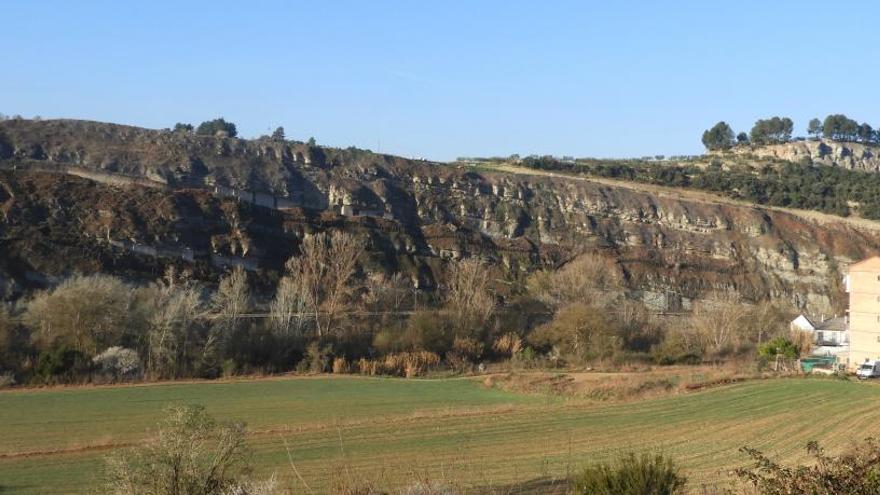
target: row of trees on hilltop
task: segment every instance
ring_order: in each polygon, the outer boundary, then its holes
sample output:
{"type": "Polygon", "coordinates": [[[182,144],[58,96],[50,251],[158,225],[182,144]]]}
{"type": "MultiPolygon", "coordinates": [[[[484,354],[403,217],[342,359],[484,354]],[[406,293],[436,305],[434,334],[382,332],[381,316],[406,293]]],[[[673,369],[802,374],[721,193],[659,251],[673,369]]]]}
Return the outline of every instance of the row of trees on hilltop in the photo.
{"type": "Polygon", "coordinates": [[[193,124],[183,123],[176,123],[172,131],[182,133],[194,133],[198,135],[213,136],[220,135],[228,137],[237,137],[237,129],[234,123],[226,121],[223,117],[218,118],[202,122],[199,126],[194,128],[193,124]]]}
{"type": "MultiPolygon", "coordinates": [[[[708,150],[712,151],[729,149],[737,145],[753,144],[758,145],[780,144],[792,141],[794,123],[790,118],[774,116],[770,118],[757,120],[749,133],[741,132],[736,134],[729,124],[723,121],[719,122],[702,134],[702,143],[708,150]]],[[[867,123],[860,123],[842,114],[833,114],[827,116],[823,121],[815,117],[808,122],[807,133],[814,139],[824,138],[837,141],[858,142],[868,144],[880,144],[880,129],[876,130],[867,123]]]]}
{"type": "MultiPolygon", "coordinates": [[[[204,121],[196,127],[188,123],[176,123],[172,130],[177,133],[192,133],[203,136],[214,136],[237,137],[238,133],[235,124],[221,117],[212,120],[204,121]]],[[[264,135],[258,138],[262,140],[283,141],[287,140],[284,126],[277,126],[270,135],[264,135]]],[[[310,146],[317,146],[314,136],[307,141],[310,146]]]]}
{"type": "Polygon", "coordinates": [[[880,129],[876,130],[866,123],[859,124],[855,121],[841,114],[829,115],[822,123],[817,119],[812,119],[808,126],[808,133],[817,137],[823,136],[826,138],[841,141],[851,141],[867,143],[876,143],[880,142],[880,129]]]}
{"type": "MultiPolygon", "coordinates": [[[[203,136],[238,137],[238,132],[236,124],[227,120],[223,117],[219,117],[214,119],[203,121],[197,127],[190,123],[178,122],[171,129],[172,132],[184,134],[192,134],[203,136]]],[[[258,138],[264,140],[283,141],[287,140],[285,130],[283,126],[277,126],[270,135],[263,135],[258,138]]],[[[5,158],[3,154],[8,149],[12,149],[12,144],[7,136],[0,132],[0,159],[5,158]]],[[[7,120],[22,120],[25,118],[20,115],[7,116],[6,114],[0,113],[0,121],[7,120]]],[[[313,137],[306,142],[311,146],[317,146],[316,139],[313,137]]],[[[37,121],[42,120],[39,116],[35,116],[32,120],[37,121]]]]}

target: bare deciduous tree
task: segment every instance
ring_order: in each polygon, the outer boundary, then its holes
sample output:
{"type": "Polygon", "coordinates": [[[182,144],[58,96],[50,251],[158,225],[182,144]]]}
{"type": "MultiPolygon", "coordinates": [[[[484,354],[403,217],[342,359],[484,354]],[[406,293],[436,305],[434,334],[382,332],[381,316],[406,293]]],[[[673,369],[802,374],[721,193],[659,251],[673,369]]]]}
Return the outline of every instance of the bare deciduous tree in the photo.
{"type": "Polygon", "coordinates": [[[289,276],[284,276],[280,281],[274,298],[270,304],[269,311],[274,332],[277,336],[284,337],[301,336],[306,322],[304,315],[306,308],[305,290],[299,280],[289,276]]]}
{"type": "Polygon", "coordinates": [[[235,322],[244,313],[248,310],[250,303],[250,294],[247,282],[247,276],[245,271],[241,266],[236,266],[229,274],[221,279],[217,290],[212,299],[212,306],[218,317],[218,319],[224,322],[235,322]]]}
{"type": "Polygon", "coordinates": [[[203,348],[202,357],[203,363],[220,354],[231,334],[239,326],[241,316],[249,309],[250,297],[246,273],[242,267],[236,266],[231,273],[221,279],[217,290],[212,297],[211,306],[216,314],[203,348]]]}
{"type": "Polygon", "coordinates": [[[366,289],[363,299],[365,306],[371,310],[376,312],[391,311],[400,311],[406,306],[410,299],[409,297],[413,289],[413,285],[411,281],[401,273],[397,273],[391,276],[387,276],[383,273],[371,273],[366,279],[365,283],[366,289]]]}
{"type": "Polygon", "coordinates": [[[789,327],[789,323],[795,314],[792,308],[787,308],[781,304],[768,302],[765,301],[743,309],[746,314],[743,321],[745,333],[752,343],[758,346],[771,338],[781,334],[789,327]]]}
{"type": "Polygon", "coordinates": [[[149,314],[147,339],[148,347],[148,372],[155,377],[172,377],[178,375],[182,362],[195,344],[192,333],[196,325],[196,319],[201,310],[202,303],[199,291],[188,282],[175,280],[172,273],[162,282],[148,289],[154,292],[152,299],[152,310],[149,314]]]}
{"type": "Polygon", "coordinates": [[[569,262],[556,271],[539,271],[530,277],[527,284],[531,294],[539,300],[551,306],[557,307],[576,302],[588,302],[593,303],[607,301],[614,298],[622,292],[622,276],[619,269],[614,262],[600,256],[592,254],[584,254],[569,262]]]}
{"type": "Polygon", "coordinates": [[[105,275],[96,275],[86,276],[76,275],[66,280],[53,289],[40,292],[28,302],[23,318],[24,322],[33,330],[33,337],[38,345],[45,348],[65,345],[92,356],[104,349],[115,344],[126,330],[132,301],[132,289],[122,281],[114,277],[105,275]]]}
{"type": "Polygon", "coordinates": [[[720,295],[714,298],[702,302],[695,306],[690,322],[693,334],[700,340],[702,350],[718,355],[728,351],[740,344],[745,330],[745,317],[744,305],[732,296],[720,295]]]}
{"type": "Polygon", "coordinates": [[[306,308],[313,316],[316,334],[321,337],[334,331],[342,312],[351,299],[357,288],[353,283],[358,261],[363,251],[362,244],[352,235],[341,232],[335,232],[329,236],[323,233],[305,238],[300,248],[301,254],[290,259],[286,265],[289,275],[301,286],[306,308]]]}
{"type": "Polygon", "coordinates": [[[495,299],[489,289],[490,275],[489,271],[479,260],[471,258],[453,263],[449,271],[445,301],[447,308],[452,311],[460,330],[469,330],[466,326],[484,324],[495,310],[495,299]]]}

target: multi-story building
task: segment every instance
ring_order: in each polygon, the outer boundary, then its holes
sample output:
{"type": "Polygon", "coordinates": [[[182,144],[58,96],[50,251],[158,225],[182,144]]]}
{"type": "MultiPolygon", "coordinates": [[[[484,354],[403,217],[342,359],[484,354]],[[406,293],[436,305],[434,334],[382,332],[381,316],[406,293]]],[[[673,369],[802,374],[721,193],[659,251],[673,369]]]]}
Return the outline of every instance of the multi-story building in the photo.
{"type": "Polygon", "coordinates": [[[848,322],[849,326],[849,358],[841,357],[849,369],[854,369],[866,361],[880,360],[880,257],[872,257],[850,266],[845,281],[846,290],[849,296],[848,322]]]}

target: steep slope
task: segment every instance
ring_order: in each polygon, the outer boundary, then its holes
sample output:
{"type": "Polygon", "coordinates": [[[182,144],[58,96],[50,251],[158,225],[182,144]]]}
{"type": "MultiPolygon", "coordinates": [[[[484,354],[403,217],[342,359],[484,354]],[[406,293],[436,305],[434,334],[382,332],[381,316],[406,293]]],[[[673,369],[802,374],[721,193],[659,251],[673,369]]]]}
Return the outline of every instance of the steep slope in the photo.
{"type": "Polygon", "coordinates": [[[10,170],[0,175],[0,201],[5,215],[0,230],[8,294],[72,271],[110,270],[145,277],[155,276],[168,262],[189,266],[208,279],[233,262],[263,271],[267,287],[304,234],[345,227],[368,239],[370,269],[403,270],[423,289],[432,289],[442,280],[444,260],[477,255],[496,264],[501,278],[513,282],[536,267],[553,267],[583,252],[596,252],[617,259],[634,294],[669,310],[688,305],[690,300],[733,290],[749,300],[778,298],[825,311],[843,298],[838,285],[842,266],[880,250],[880,233],[873,224],[830,220],[826,217],[756,207],[703,194],[687,194],[617,183],[496,171],[484,171],[404,159],[357,150],[335,150],[298,143],[204,137],[79,121],[4,121],[0,126],[13,139],[15,157],[0,164],[10,170]]]}
{"type": "Polygon", "coordinates": [[[821,140],[795,141],[787,143],[762,146],[753,146],[735,147],[732,151],[737,154],[752,155],[761,158],[774,158],[798,163],[803,160],[808,160],[816,164],[841,167],[847,169],[874,172],[880,171],[880,150],[877,146],[859,143],[835,141],[823,139],[821,140]]]}

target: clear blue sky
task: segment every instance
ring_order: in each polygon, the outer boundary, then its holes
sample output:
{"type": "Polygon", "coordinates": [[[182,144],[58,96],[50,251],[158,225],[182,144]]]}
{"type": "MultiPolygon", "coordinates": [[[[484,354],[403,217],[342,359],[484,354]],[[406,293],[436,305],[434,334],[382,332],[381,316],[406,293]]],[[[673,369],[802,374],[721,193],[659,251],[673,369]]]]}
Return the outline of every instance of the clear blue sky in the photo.
{"type": "Polygon", "coordinates": [[[290,137],[336,146],[355,146],[412,156],[447,159],[458,156],[521,153],[608,157],[701,152],[700,133],[720,119],[738,130],[747,130],[757,118],[778,114],[792,118],[801,134],[809,118],[839,112],[880,127],[880,100],[877,96],[880,6],[879,2],[745,1],[614,2],[424,1],[203,1],[38,1],[0,0],[0,113],[82,118],[159,128],[222,116],[237,123],[243,136],[256,136],[282,124],[290,137]]]}

